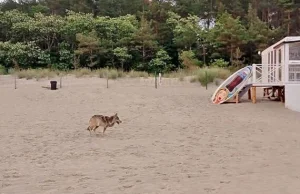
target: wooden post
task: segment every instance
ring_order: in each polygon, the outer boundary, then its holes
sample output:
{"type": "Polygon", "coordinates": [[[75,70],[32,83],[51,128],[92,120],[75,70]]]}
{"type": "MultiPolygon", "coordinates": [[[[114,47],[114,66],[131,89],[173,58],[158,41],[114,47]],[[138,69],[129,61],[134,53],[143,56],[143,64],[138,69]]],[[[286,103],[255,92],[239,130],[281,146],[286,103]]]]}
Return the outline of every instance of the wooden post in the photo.
{"type": "Polygon", "coordinates": [[[282,89],[281,102],[284,103],[285,101],[285,86],[283,86],[282,89]]]}
{"type": "Polygon", "coordinates": [[[155,87],[157,90],[157,76],[155,71],[155,87]]]}
{"type": "Polygon", "coordinates": [[[254,64],[252,66],[252,83],[256,83],[257,79],[256,81],[257,77],[256,79],[256,72],[257,74],[256,70],[257,72],[257,66],[258,65],[254,64]]]}
{"type": "Polygon", "coordinates": [[[60,78],[60,88],[62,88],[62,75],[60,78]]]}
{"type": "Polygon", "coordinates": [[[14,81],[15,89],[17,89],[17,75],[14,75],[14,81]]]}
{"type": "Polygon", "coordinates": [[[17,60],[13,58],[12,61],[14,65],[14,77],[15,81],[14,79],[15,85],[15,89],[17,89],[17,73],[15,72],[19,71],[20,71],[20,70],[17,60]]]}
{"type": "Polygon", "coordinates": [[[256,87],[254,86],[255,87],[251,87],[251,91],[252,89],[251,94],[251,98],[253,103],[256,103],[256,87]]]}
{"type": "Polygon", "coordinates": [[[249,88],[248,91],[248,99],[251,100],[251,88],[249,88]]]}
{"type": "Polygon", "coordinates": [[[161,73],[159,73],[159,82],[158,80],[160,87],[162,83],[161,82],[162,77],[161,79],[161,73]]]}
{"type": "Polygon", "coordinates": [[[239,95],[237,93],[235,97],[235,102],[238,103],[239,103],[239,95]]]}
{"type": "Polygon", "coordinates": [[[206,91],[208,88],[208,82],[207,84],[208,80],[207,71],[205,71],[205,78],[206,82],[205,80],[206,84],[206,91]]]}
{"type": "Polygon", "coordinates": [[[279,86],[278,89],[278,97],[282,103],[284,102],[283,97],[283,93],[282,95],[283,89],[283,88],[279,86]]]}
{"type": "Polygon", "coordinates": [[[107,69],[107,89],[108,87],[109,74],[108,76],[109,73],[108,68],[107,69]]]}

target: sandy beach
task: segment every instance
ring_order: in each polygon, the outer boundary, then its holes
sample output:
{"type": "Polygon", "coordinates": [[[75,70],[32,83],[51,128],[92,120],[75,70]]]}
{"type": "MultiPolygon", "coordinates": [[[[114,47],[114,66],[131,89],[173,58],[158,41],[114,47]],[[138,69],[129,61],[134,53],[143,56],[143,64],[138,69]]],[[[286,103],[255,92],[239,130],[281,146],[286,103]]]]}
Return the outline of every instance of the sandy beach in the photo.
{"type": "Polygon", "coordinates": [[[106,88],[106,80],[98,78],[81,78],[67,77],[63,78],[63,88],[53,91],[42,87],[50,85],[48,80],[17,80],[17,90],[14,89],[14,78],[0,75],[0,194],[136,194],[242,194],[295,194],[300,192],[300,129],[299,124],[300,114],[286,109],[282,103],[259,98],[257,104],[252,104],[245,96],[239,104],[214,105],[210,102],[210,98],[217,86],[212,85],[206,90],[197,83],[168,79],[163,79],[163,83],[158,89],[154,89],[154,80],[150,78],[109,80],[109,89],[106,88]],[[91,136],[87,130],[89,118],[95,114],[112,115],[117,112],[123,123],[107,129],[105,137],[101,135],[101,129],[91,136]]]}

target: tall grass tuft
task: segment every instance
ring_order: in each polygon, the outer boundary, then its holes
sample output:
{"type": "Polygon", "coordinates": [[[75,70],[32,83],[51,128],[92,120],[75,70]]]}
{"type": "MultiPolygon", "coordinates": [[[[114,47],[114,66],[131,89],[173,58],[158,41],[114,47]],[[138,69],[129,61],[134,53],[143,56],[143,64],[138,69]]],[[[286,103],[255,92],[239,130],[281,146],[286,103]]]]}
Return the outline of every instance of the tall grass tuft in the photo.
{"type": "Polygon", "coordinates": [[[118,71],[114,69],[110,69],[109,71],[108,69],[108,78],[111,79],[117,79],[119,75],[118,71]]]}
{"type": "Polygon", "coordinates": [[[229,77],[231,74],[231,73],[228,69],[218,68],[205,68],[207,69],[202,68],[204,69],[199,69],[196,74],[190,81],[190,82],[194,82],[199,81],[201,84],[203,86],[210,83],[215,82],[213,81],[217,78],[221,79],[225,79],[229,77]]]}
{"type": "Polygon", "coordinates": [[[117,73],[118,73],[118,77],[121,78],[126,77],[126,73],[124,71],[120,70],[118,70],[117,73]]]}
{"type": "Polygon", "coordinates": [[[81,68],[79,69],[74,70],[70,73],[72,74],[76,75],[74,76],[78,78],[86,76],[92,76],[92,72],[91,69],[87,68],[81,68]]]}
{"type": "Polygon", "coordinates": [[[48,69],[29,69],[25,70],[15,71],[14,72],[17,76],[20,79],[24,78],[28,80],[35,78],[37,80],[39,80],[43,78],[52,78],[58,75],[57,72],[52,71],[48,69]]]}
{"type": "Polygon", "coordinates": [[[107,78],[107,75],[109,79],[115,79],[123,77],[127,76],[126,75],[123,71],[114,69],[102,68],[95,70],[95,74],[100,78],[107,78]]]}
{"type": "Polygon", "coordinates": [[[163,75],[164,77],[169,78],[180,78],[178,79],[183,80],[185,76],[186,77],[189,76],[193,76],[198,72],[196,71],[185,69],[179,69],[179,70],[168,73],[163,75]]]}
{"type": "Polygon", "coordinates": [[[136,78],[140,77],[147,78],[149,77],[149,74],[147,72],[143,71],[137,71],[131,70],[128,74],[129,77],[132,78],[136,78]]]}
{"type": "Polygon", "coordinates": [[[100,78],[104,78],[107,77],[107,68],[103,68],[95,70],[96,75],[100,78]]]}

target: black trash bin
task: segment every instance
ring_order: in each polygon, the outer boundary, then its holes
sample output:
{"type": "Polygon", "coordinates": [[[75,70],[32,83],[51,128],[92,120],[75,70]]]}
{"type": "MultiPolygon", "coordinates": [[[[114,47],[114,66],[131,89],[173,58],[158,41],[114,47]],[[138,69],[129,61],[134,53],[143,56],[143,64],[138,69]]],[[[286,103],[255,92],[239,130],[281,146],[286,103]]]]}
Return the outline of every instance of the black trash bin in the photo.
{"type": "Polygon", "coordinates": [[[50,81],[51,86],[51,90],[56,90],[57,88],[57,81],[50,81]]]}

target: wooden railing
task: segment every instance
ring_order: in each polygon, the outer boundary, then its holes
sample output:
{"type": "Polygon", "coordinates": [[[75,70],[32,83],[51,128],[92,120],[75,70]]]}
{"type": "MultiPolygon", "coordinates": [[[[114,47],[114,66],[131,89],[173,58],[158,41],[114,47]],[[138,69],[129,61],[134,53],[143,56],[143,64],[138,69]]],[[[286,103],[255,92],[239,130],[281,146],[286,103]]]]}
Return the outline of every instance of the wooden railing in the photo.
{"type": "Polygon", "coordinates": [[[282,65],[277,64],[271,65],[273,64],[253,64],[252,67],[252,84],[255,85],[269,86],[284,85],[284,69],[282,66],[282,65]]]}

